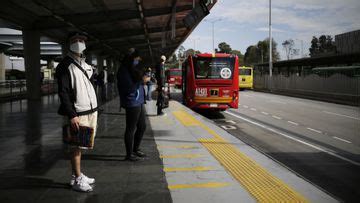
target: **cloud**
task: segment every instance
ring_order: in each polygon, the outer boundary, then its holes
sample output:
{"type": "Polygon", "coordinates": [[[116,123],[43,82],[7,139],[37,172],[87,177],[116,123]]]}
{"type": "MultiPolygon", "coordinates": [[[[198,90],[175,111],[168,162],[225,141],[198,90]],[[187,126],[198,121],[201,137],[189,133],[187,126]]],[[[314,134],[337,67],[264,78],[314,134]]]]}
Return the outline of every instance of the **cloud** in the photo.
{"type": "MultiPolygon", "coordinates": [[[[325,34],[329,34],[333,35],[353,30],[356,30],[360,28],[360,16],[359,12],[360,8],[360,1],[356,0],[346,0],[342,1],[334,0],[319,0],[315,1],[311,0],[296,1],[292,0],[278,0],[272,2],[272,25],[278,27],[286,27],[288,30],[281,29],[284,31],[293,32],[305,32],[314,35],[325,34]]],[[[249,25],[254,27],[257,26],[265,26],[268,24],[269,6],[268,1],[263,0],[243,1],[236,1],[222,0],[217,3],[213,10],[214,18],[221,18],[230,22],[249,25]]]]}
{"type": "MultiPolygon", "coordinates": [[[[256,28],[255,30],[260,31],[269,32],[269,27],[258,27],[260,28],[256,28]]],[[[275,28],[272,27],[272,32],[276,32],[283,33],[287,31],[275,28]]]]}

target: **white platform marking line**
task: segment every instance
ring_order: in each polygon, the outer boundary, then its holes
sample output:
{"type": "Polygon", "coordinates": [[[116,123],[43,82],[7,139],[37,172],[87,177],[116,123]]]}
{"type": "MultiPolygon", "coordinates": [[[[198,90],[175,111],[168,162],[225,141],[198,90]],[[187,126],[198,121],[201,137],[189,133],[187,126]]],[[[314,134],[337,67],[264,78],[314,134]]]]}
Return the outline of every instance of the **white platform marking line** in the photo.
{"type": "Polygon", "coordinates": [[[258,123],[242,117],[233,113],[229,112],[230,111],[225,111],[225,113],[246,121],[253,124],[268,130],[272,132],[276,133],[290,139],[303,144],[310,147],[326,153],[330,155],[334,156],[342,160],[346,161],[355,165],[360,166],[360,163],[349,159],[347,158],[330,151],[314,145],[298,139],[286,134],[280,132],[276,130],[258,123]]]}
{"type": "Polygon", "coordinates": [[[333,138],[338,140],[351,144],[349,143],[353,143],[349,141],[335,136],[333,136],[333,138]]]}
{"type": "Polygon", "coordinates": [[[322,131],[311,128],[308,127],[307,129],[311,131],[313,131],[321,134],[322,132],[322,131]]]}
{"type": "Polygon", "coordinates": [[[360,120],[360,118],[358,118],[354,117],[341,114],[333,113],[334,112],[322,111],[325,113],[339,116],[350,118],[357,120],[360,120]]]}
{"type": "Polygon", "coordinates": [[[289,121],[287,121],[288,123],[298,126],[299,124],[295,122],[289,121]]]}
{"type": "Polygon", "coordinates": [[[261,113],[265,115],[269,115],[269,113],[265,112],[262,111],[261,113]]]}
{"type": "Polygon", "coordinates": [[[281,120],[283,118],[276,116],[274,116],[274,115],[271,117],[281,120]]]}

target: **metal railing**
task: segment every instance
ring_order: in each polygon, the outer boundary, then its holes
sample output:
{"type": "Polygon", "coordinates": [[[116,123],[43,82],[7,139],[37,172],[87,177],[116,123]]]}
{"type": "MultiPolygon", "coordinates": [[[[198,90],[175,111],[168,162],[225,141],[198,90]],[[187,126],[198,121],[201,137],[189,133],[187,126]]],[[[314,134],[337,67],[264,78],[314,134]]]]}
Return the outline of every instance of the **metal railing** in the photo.
{"type": "MultiPolygon", "coordinates": [[[[27,91],[26,84],[26,80],[9,80],[5,81],[0,81],[0,102],[17,100],[26,98],[27,91]]],[[[44,80],[42,82],[40,90],[42,95],[47,95],[57,93],[57,82],[53,80],[44,80]]]]}

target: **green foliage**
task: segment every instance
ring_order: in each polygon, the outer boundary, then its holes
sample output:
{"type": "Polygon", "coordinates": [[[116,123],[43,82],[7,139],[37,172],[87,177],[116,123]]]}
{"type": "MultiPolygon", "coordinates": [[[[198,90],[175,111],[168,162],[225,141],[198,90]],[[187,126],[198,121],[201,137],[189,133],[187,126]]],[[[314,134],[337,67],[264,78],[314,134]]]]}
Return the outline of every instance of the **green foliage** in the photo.
{"type": "Polygon", "coordinates": [[[285,40],[282,44],[283,48],[285,49],[286,57],[287,55],[287,60],[289,60],[292,56],[297,55],[299,54],[299,50],[294,48],[295,44],[293,40],[294,39],[287,39],[289,40],[285,40]]]}
{"type": "MultiPolygon", "coordinates": [[[[252,45],[248,47],[245,53],[244,58],[244,65],[248,66],[252,66],[254,64],[268,62],[269,60],[269,40],[268,38],[258,42],[257,45],[252,45]]],[[[280,59],[279,54],[277,50],[277,44],[273,39],[272,42],[272,58],[274,62],[278,61],[280,59]]]]}
{"type": "Polygon", "coordinates": [[[336,48],[335,43],[330,35],[322,35],[318,38],[315,36],[314,35],[311,41],[311,46],[309,49],[310,55],[311,57],[322,56],[336,53],[336,48]]]}
{"type": "Polygon", "coordinates": [[[218,53],[225,53],[230,54],[232,50],[230,46],[230,45],[225,42],[221,42],[218,46],[219,50],[218,53]]]}

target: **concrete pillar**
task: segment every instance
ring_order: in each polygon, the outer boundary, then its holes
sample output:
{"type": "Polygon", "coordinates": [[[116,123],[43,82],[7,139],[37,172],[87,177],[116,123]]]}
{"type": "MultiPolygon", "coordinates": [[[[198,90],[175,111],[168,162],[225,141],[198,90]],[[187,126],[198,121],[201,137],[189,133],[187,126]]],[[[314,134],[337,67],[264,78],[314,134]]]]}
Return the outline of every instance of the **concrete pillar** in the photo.
{"type": "Polygon", "coordinates": [[[104,63],[104,59],[103,56],[99,55],[97,55],[97,68],[99,72],[103,70],[104,63]]]}
{"type": "Polygon", "coordinates": [[[28,100],[40,100],[41,96],[41,80],[40,73],[41,75],[40,68],[40,35],[39,31],[33,30],[23,30],[23,42],[24,50],[25,66],[26,82],[27,92],[27,96],[28,100]]]}
{"type": "Polygon", "coordinates": [[[67,54],[69,50],[69,46],[67,42],[65,42],[61,44],[62,50],[62,57],[65,57],[67,54]]]}
{"type": "Polygon", "coordinates": [[[86,63],[87,63],[91,65],[93,65],[92,61],[93,57],[94,56],[90,53],[88,53],[85,55],[86,59],[85,58],[86,63]]]}
{"type": "Polygon", "coordinates": [[[5,81],[6,77],[5,79],[5,63],[6,57],[4,53],[0,53],[0,81],[5,81]]]}

